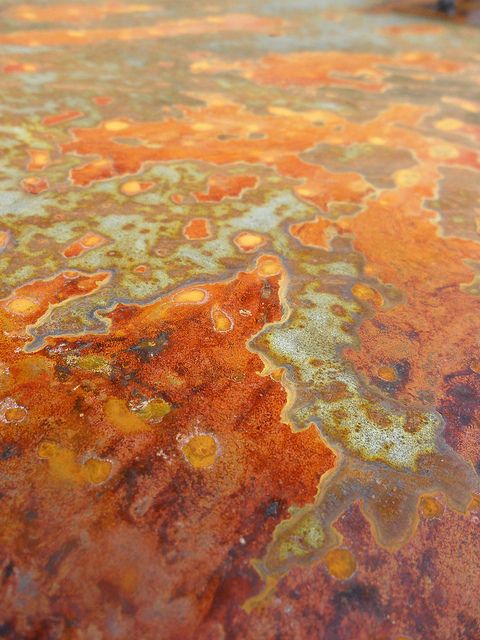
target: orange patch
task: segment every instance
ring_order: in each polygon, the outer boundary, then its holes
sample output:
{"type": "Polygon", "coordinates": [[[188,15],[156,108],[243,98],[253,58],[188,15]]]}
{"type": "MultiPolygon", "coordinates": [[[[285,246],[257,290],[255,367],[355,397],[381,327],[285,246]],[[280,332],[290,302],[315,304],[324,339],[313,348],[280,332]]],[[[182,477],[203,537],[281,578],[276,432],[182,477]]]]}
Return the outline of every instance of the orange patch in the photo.
{"type": "Polygon", "coordinates": [[[194,194],[198,202],[219,202],[225,198],[236,198],[241,196],[245,190],[256,188],[259,179],[255,176],[243,175],[230,175],[216,174],[209,177],[206,192],[202,193],[198,192],[194,194]]]}
{"type": "Polygon", "coordinates": [[[21,186],[23,190],[34,195],[38,195],[49,188],[48,180],[34,176],[25,178],[21,182],[21,186]]]}
{"type": "Polygon", "coordinates": [[[92,249],[100,247],[108,242],[106,238],[98,234],[91,232],[89,232],[77,241],[73,242],[64,249],[63,254],[66,258],[71,258],[80,256],[92,249]]]}
{"type": "Polygon", "coordinates": [[[183,229],[183,233],[186,238],[190,240],[194,240],[203,239],[211,237],[210,225],[209,221],[205,218],[193,218],[185,225],[183,229]]]}

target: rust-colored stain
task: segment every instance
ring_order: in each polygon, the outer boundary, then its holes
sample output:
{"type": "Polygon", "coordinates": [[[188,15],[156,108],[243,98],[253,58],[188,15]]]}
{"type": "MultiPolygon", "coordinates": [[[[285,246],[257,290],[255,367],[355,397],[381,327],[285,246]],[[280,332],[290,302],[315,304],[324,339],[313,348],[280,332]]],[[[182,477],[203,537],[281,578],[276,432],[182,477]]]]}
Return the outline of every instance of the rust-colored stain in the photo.
{"type": "Polygon", "coordinates": [[[10,2],[1,7],[0,44],[2,179],[0,233],[0,637],[19,639],[113,640],[132,637],[148,640],[478,640],[480,636],[480,441],[477,433],[480,417],[480,46],[473,3],[460,4],[456,19],[392,12],[395,3],[305,1],[185,3],[119,2],[10,2]]]}

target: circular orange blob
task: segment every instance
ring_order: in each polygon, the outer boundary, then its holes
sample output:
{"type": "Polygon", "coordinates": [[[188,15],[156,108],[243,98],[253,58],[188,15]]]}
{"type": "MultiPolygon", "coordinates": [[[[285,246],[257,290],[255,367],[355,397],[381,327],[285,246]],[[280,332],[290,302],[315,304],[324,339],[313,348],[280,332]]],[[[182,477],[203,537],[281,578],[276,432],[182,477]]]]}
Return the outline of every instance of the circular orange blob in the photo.
{"type": "Polygon", "coordinates": [[[377,306],[383,306],[383,298],[380,293],[371,287],[363,283],[356,283],[351,290],[354,297],[360,300],[374,303],[377,306]]]}
{"type": "Polygon", "coordinates": [[[19,406],[15,407],[12,407],[5,410],[4,417],[7,423],[17,422],[21,422],[26,417],[27,413],[26,408],[19,406]]]}
{"type": "Polygon", "coordinates": [[[265,244],[266,242],[265,238],[261,235],[257,233],[251,232],[241,232],[234,238],[234,242],[239,249],[246,252],[251,252],[255,251],[265,244]]]}
{"type": "Polygon", "coordinates": [[[377,374],[379,378],[387,382],[395,382],[397,379],[397,373],[394,367],[388,366],[381,366],[378,370],[377,374]]]}
{"type": "Polygon", "coordinates": [[[349,550],[341,548],[333,549],[326,554],[325,559],[325,563],[330,574],[335,578],[339,580],[345,580],[351,577],[356,570],[356,561],[353,555],[349,550]]]}
{"type": "Polygon", "coordinates": [[[424,517],[430,519],[434,518],[438,518],[442,516],[444,512],[444,506],[435,498],[431,496],[422,496],[420,503],[420,508],[424,517]]]}
{"type": "Polygon", "coordinates": [[[8,311],[17,315],[29,315],[36,311],[39,305],[39,303],[34,299],[23,296],[19,296],[11,299],[6,305],[8,311]]]}
{"type": "Polygon", "coordinates": [[[213,436],[205,434],[201,434],[192,437],[182,448],[182,450],[188,462],[196,469],[207,468],[213,465],[215,461],[218,449],[216,441],[213,436]]]}

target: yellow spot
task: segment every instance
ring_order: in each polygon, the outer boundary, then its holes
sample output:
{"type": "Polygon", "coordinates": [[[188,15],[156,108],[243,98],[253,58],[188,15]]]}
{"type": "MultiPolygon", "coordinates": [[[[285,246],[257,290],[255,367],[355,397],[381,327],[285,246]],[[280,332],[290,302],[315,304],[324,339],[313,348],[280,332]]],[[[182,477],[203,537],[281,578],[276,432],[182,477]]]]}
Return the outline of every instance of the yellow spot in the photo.
{"type": "Polygon", "coordinates": [[[379,137],[372,137],[368,140],[371,144],[376,145],[384,145],[386,142],[387,141],[383,138],[379,137]]]}
{"type": "Polygon", "coordinates": [[[30,150],[31,161],[31,165],[33,165],[33,168],[43,168],[49,161],[49,153],[45,151],[35,150],[30,150]]]}
{"type": "Polygon", "coordinates": [[[145,403],[134,411],[143,419],[152,423],[157,423],[161,421],[165,415],[167,415],[171,410],[171,405],[161,398],[155,398],[145,403]]]}
{"type": "Polygon", "coordinates": [[[120,188],[121,192],[125,194],[126,195],[135,195],[141,192],[142,191],[142,187],[139,181],[129,181],[123,184],[122,184],[120,188]]]}
{"type": "Polygon", "coordinates": [[[91,166],[98,168],[109,167],[110,165],[110,161],[106,159],[98,159],[100,160],[96,160],[91,163],[91,166]]]}
{"type": "Polygon", "coordinates": [[[208,296],[207,292],[201,289],[190,289],[181,291],[176,294],[173,299],[175,303],[200,304],[205,302],[208,296]]]}
{"type": "Polygon", "coordinates": [[[115,132],[124,130],[128,128],[129,124],[125,122],[117,120],[110,120],[112,121],[107,121],[104,126],[109,131],[115,132]]]}
{"type": "Polygon", "coordinates": [[[313,189],[305,186],[301,186],[296,189],[297,193],[302,196],[307,197],[312,197],[316,195],[316,191],[313,189]]]}
{"type": "Polygon", "coordinates": [[[453,145],[445,144],[439,144],[431,147],[429,151],[429,155],[433,158],[444,159],[452,159],[458,157],[459,154],[457,150],[453,145]]]}
{"type": "Polygon", "coordinates": [[[379,368],[378,373],[378,377],[383,380],[389,382],[393,382],[397,380],[397,374],[395,368],[388,366],[383,366],[379,368]]]}
{"type": "Polygon", "coordinates": [[[405,170],[400,170],[394,173],[394,180],[396,185],[401,188],[407,188],[415,186],[419,184],[421,176],[418,172],[413,169],[403,169],[405,170]]]}
{"type": "Polygon", "coordinates": [[[210,467],[214,464],[217,453],[217,443],[213,436],[204,434],[194,436],[182,447],[182,451],[190,464],[197,469],[210,467]]]}
{"type": "Polygon", "coordinates": [[[9,239],[9,233],[5,231],[0,231],[0,248],[3,248],[7,246],[9,239]]]}
{"type": "Polygon", "coordinates": [[[413,62],[417,61],[421,59],[421,54],[413,52],[404,55],[404,60],[413,62]]]}
{"type": "Polygon", "coordinates": [[[84,463],[82,471],[84,476],[87,481],[93,484],[100,484],[106,481],[110,476],[112,468],[112,464],[110,461],[93,458],[90,458],[84,463]]]}
{"type": "Polygon", "coordinates": [[[420,507],[422,512],[425,517],[429,519],[434,518],[438,518],[442,516],[444,511],[444,506],[435,498],[431,496],[423,496],[420,501],[420,507]]]}
{"type": "Polygon", "coordinates": [[[455,131],[463,127],[463,123],[459,120],[454,118],[445,118],[435,122],[435,127],[439,130],[448,132],[451,131],[455,131]]]}
{"type": "Polygon", "coordinates": [[[356,298],[363,301],[373,302],[376,306],[383,306],[383,298],[380,293],[371,287],[362,283],[356,283],[352,288],[352,293],[354,296],[356,298]]]}
{"type": "Polygon", "coordinates": [[[20,422],[24,419],[27,414],[26,408],[19,406],[15,406],[17,407],[12,407],[5,410],[4,417],[6,422],[10,423],[15,422],[20,422]]]}
{"type": "Polygon", "coordinates": [[[107,401],[104,409],[105,415],[110,422],[124,434],[131,434],[144,432],[149,430],[150,428],[140,417],[130,411],[125,400],[111,396],[107,401]]]}
{"type": "Polygon", "coordinates": [[[200,131],[200,132],[213,130],[215,128],[213,124],[207,123],[200,123],[200,122],[192,125],[192,129],[195,131],[200,131]]]}
{"type": "Polygon", "coordinates": [[[271,257],[266,257],[261,259],[260,258],[257,268],[258,274],[262,277],[268,277],[272,276],[277,275],[282,272],[282,265],[281,261],[277,258],[271,257]]]}
{"type": "Polygon", "coordinates": [[[190,68],[193,73],[201,72],[209,70],[211,68],[211,64],[206,60],[201,60],[193,63],[190,68]]]}
{"type": "Polygon", "coordinates": [[[29,315],[33,313],[38,309],[39,304],[36,300],[26,297],[20,296],[10,300],[7,304],[7,309],[11,312],[15,314],[22,315],[29,315]]]}
{"type": "Polygon", "coordinates": [[[98,246],[104,244],[105,240],[103,237],[94,233],[89,233],[82,237],[81,242],[84,246],[89,248],[98,246]]]}
{"type": "Polygon", "coordinates": [[[212,310],[211,315],[213,326],[215,331],[220,332],[227,332],[232,330],[233,326],[233,321],[228,314],[218,307],[213,307],[212,310]]]}
{"type": "Polygon", "coordinates": [[[352,576],[356,569],[356,562],[354,557],[350,551],[346,549],[333,549],[328,552],[325,557],[325,563],[330,574],[335,578],[339,580],[346,580],[352,576]]]}
{"type": "Polygon", "coordinates": [[[76,483],[81,482],[81,467],[75,460],[75,453],[71,450],[63,447],[53,442],[45,441],[39,445],[38,452],[39,457],[47,460],[50,473],[59,480],[76,483]]]}
{"type": "Polygon", "coordinates": [[[291,117],[292,115],[296,116],[297,114],[293,112],[289,109],[282,107],[269,107],[268,111],[273,115],[283,117],[291,117]]]}
{"type": "Polygon", "coordinates": [[[251,252],[255,251],[263,245],[265,244],[266,240],[262,235],[256,233],[250,232],[242,232],[235,237],[234,242],[241,250],[247,252],[251,252]]]}

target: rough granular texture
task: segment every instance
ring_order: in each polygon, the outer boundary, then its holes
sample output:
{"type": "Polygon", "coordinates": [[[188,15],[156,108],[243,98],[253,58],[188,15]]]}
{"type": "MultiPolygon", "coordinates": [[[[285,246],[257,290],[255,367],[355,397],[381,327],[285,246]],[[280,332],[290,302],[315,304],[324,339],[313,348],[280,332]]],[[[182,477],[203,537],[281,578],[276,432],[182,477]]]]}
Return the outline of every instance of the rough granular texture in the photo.
{"type": "Polygon", "coordinates": [[[459,4],[458,16],[441,21],[425,2],[377,3],[364,0],[215,0],[211,2],[7,2],[0,7],[1,167],[0,210],[0,637],[22,640],[476,640],[480,639],[480,438],[480,39],[473,2],[459,4]]]}

